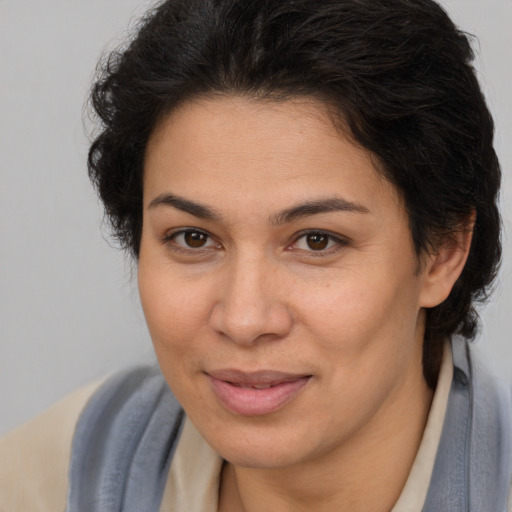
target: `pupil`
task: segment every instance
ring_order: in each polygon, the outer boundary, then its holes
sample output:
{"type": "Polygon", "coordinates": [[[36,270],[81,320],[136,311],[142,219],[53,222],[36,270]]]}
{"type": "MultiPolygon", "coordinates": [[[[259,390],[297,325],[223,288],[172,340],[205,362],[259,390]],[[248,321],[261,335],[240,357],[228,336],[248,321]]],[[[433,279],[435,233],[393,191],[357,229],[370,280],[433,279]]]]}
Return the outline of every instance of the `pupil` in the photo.
{"type": "Polygon", "coordinates": [[[312,234],[307,236],[307,243],[310,249],[315,250],[322,250],[326,248],[328,244],[329,240],[329,239],[326,235],[318,234],[312,234]]]}
{"type": "Polygon", "coordinates": [[[206,241],[206,235],[202,233],[190,231],[191,232],[186,232],[184,236],[186,244],[191,247],[194,248],[198,248],[203,247],[206,241]]]}

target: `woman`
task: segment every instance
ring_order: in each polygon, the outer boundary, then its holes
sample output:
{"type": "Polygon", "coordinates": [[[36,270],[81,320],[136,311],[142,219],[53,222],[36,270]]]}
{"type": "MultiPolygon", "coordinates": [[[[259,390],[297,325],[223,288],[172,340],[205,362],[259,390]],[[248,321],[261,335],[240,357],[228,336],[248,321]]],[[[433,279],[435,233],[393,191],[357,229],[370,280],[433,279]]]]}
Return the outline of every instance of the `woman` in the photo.
{"type": "Polygon", "coordinates": [[[501,174],[492,144],[493,125],[471,66],[472,53],[467,40],[432,0],[312,1],[172,0],[150,12],[127,50],[112,56],[93,90],[92,101],[103,126],[89,153],[89,169],[117,237],[137,260],[140,296],[161,370],[127,370],[72,404],[80,414],[72,440],[66,510],[209,510],[216,511],[289,510],[412,511],[505,510],[512,473],[509,399],[477,365],[467,342],[477,330],[474,302],[486,296],[500,258],[499,219],[496,202],[501,174]]]}

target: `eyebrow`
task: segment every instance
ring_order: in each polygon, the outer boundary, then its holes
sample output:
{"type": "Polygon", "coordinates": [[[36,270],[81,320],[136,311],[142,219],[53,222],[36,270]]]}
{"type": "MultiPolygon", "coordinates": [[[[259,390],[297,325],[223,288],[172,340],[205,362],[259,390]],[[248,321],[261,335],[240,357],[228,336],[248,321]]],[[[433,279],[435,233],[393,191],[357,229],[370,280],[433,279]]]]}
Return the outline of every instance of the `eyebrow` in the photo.
{"type": "MultiPolygon", "coordinates": [[[[269,217],[272,224],[285,224],[301,218],[322,213],[337,212],[361,213],[366,214],[370,212],[368,208],[358,203],[345,200],[338,197],[333,197],[305,202],[286,209],[269,217]]],[[[208,206],[168,193],[163,193],[152,200],[148,205],[148,209],[152,209],[160,206],[170,206],[199,218],[209,220],[221,222],[222,216],[216,210],[208,206]]]]}
{"type": "Polygon", "coordinates": [[[221,220],[221,215],[211,208],[196,202],[182,198],[172,194],[165,193],[158,196],[151,201],[148,206],[149,210],[161,205],[170,206],[199,218],[209,220],[217,221],[221,220]]]}
{"type": "Polygon", "coordinates": [[[369,209],[361,204],[334,197],[305,202],[284,210],[271,218],[272,223],[283,224],[305,217],[322,213],[335,212],[365,213],[364,214],[370,213],[369,209]]]}

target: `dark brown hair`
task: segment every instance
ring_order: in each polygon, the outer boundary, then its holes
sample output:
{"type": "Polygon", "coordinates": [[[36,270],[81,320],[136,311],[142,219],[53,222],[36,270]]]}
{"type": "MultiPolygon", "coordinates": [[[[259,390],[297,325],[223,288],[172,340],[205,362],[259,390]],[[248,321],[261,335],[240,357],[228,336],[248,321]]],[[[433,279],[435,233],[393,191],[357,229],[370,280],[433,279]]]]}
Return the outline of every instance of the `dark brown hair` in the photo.
{"type": "Polygon", "coordinates": [[[467,264],[447,300],[428,311],[424,352],[424,372],[429,385],[435,385],[443,338],[458,333],[468,338],[474,338],[477,326],[476,302],[486,298],[500,259],[500,221],[496,203],[500,180],[500,169],[493,146],[493,123],[471,64],[473,55],[467,36],[458,30],[437,2],[425,0],[168,0],[151,10],[141,22],[129,46],[108,56],[92,92],[92,104],[101,121],[101,131],[89,149],[89,175],[98,189],[115,237],[138,258],[142,224],[142,178],[145,147],[158,119],[184,101],[199,95],[222,93],[283,100],[295,96],[314,96],[334,106],[356,141],[376,155],[380,170],[400,191],[408,213],[412,235],[417,252],[435,250],[437,244],[458,230],[476,211],[473,240],[467,264]]]}

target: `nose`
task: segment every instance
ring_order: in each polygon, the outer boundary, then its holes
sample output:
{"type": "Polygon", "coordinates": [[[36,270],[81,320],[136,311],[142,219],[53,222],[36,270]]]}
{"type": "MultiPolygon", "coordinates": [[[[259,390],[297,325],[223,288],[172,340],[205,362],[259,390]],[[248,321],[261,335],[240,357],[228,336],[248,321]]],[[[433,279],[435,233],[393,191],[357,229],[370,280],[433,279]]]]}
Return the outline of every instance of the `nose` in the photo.
{"type": "Polygon", "coordinates": [[[212,329],[217,333],[228,338],[235,343],[248,346],[265,341],[280,339],[284,337],[291,331],[293,324],[293,316],[287,300],[284,299],[283,289],[280,285],[279,270],[261,258],[246,258],[240,257],[231,265],[223,270],[223,276],[220,286],[222,287],[212,311],[210,321],[212,329]]]}

